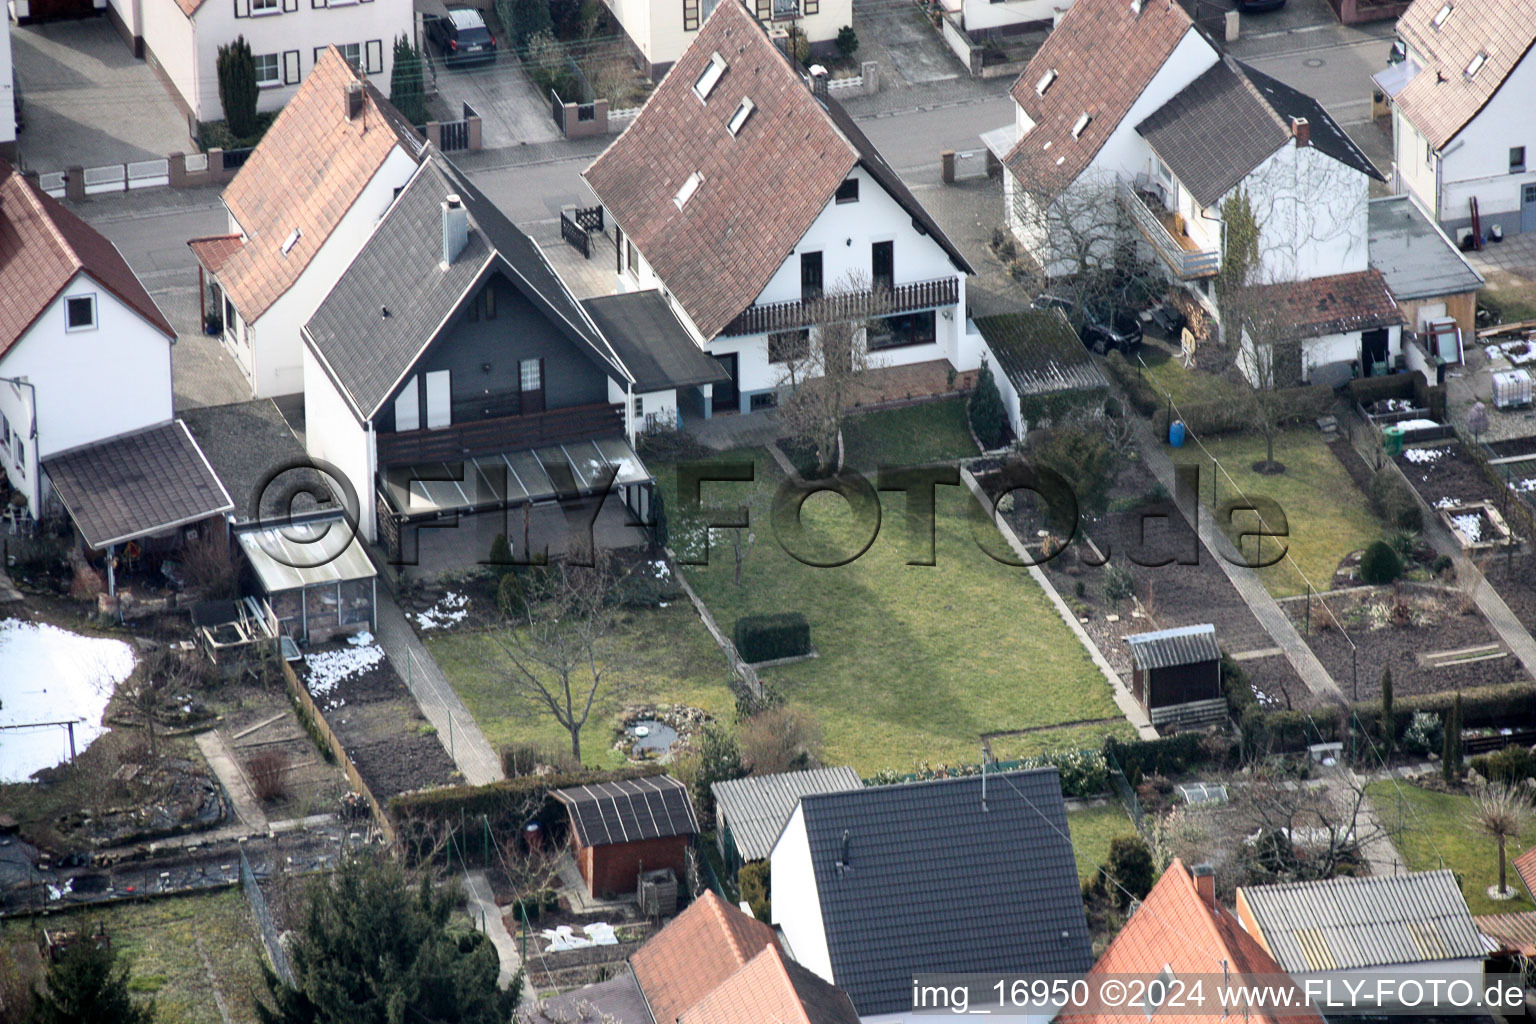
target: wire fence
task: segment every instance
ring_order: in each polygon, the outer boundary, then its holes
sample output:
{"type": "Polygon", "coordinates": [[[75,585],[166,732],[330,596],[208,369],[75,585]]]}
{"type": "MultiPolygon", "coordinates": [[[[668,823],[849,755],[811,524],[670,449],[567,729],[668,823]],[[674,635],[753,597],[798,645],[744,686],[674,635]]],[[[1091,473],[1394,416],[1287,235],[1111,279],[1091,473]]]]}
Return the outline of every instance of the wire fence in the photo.
{"type": "Polygon", "coordinates": [[[263,944],[273,971],[284,984],[293,987],[294,976],[285,950],[282,946],[265,897],[243,849],[240,849],[240,871],[242,886],[253,914],[257,922],[263,944]]]}

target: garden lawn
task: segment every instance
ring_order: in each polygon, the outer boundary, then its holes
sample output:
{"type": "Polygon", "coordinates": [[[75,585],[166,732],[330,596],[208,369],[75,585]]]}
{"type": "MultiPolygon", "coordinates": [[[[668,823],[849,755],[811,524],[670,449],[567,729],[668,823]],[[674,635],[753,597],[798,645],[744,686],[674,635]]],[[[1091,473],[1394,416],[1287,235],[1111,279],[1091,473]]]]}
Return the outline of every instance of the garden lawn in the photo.
{"type": "Polygon", "coordinates": [[[1515,856],[1536,844],[1536,820],[1526,826],[1519,840],[1509,841],[1507,884],[1519,894],[1515,900],[1495,901],[1487,897],[1487,890],[1497,883],[1498,852],[1495,841],[1478,833],[1471,823],[1474,803],[1469,796],[1431,791],[1405,783],[1394,785],[1389,779],[1368,783],[1367,792],[1384,827],[1393,833],[1392,839],[1411,870],[1451,869],[1461,878],[1463,894],[1473,915],[1532,911],[1532,904],[1512,866],[1515,856]]]}
{"type": "MultiPolygon", "coordinates": [[[[1175,463],[1200,466],[1201,500],[1210,504],[1213,486],[1221,504],[1235,497],[1233,481],[1245,496],[1266,496],[1279,504],[1287,519],[1289,558],[1259,571],[1260,578],[1273,596],[1282,597],[1306,593],[1306,579],[1319,591],[1331,590],[1333,576],[1343,558],[1382,536],[1383,527],[1341,464],[1314,430],[1283,431],[1275,440],[1275,459],[1287,467],[1282,474],[1267,476],[1253,472],[1252,465],[1265,459],[1266,445],[1261,435],[1219,437],[1203,441],[1206,448],[1222,463],[1226,474],[1219,473],[1197,445],[1172,451],[1175,463]]],[[[1258,523],[1254,513],[1237,513],[1232,520],[1240,527],[1252,528],[1258,523]]],[[[1259,550],[1253,537],[1243,540],[1242,554],[1252,560],[1259,550]]],[[[1275,558],[1275,540],[1264,540],[1263,561],[1275,558]]]]}
{"type": "Polygon", "coordinates": [[[1225,402],[1234,400],[1239,392],[1239,385],[1213,373],[1184,367],[1176,355],[1158,345],[1147,344],[1142,346],[1138,356],[1145,365],[1141,373],[1152,382],[1160,400],[1167,392],[1177,406],[1198,402],[1225,402]]]}
{"type": "MultiPolygon", "coordinates": [[[[735,561],[728,531],[714,531],[708,566],[685,566],[685,573],[727,633],[743,615],[798,611],[806,616],[818,658],[762,670],[762,679],[821,725],[824,762],[850,765],[867,777],[882,769],[910,772],[916,762],[977,763],[981,734],[1117,716],[1109,685],[1026,569],[999,564],[981,551],[971,537],[970,494],[957,486],[938,488],[936,566],[906,565],[921,550],[910,543],[901,493],[881,494],[883,526],[865,554],[838,567],[815,567],[788,555],[769,516],[774,492],[783,476],[765,451],[739,451],[731,456],[756,460],[756,483],[706,483],[702,501],[717,506],[748,504],[755,540],[744,561],[742,584],[735,583],[735,561]]],[[[806,499],[800,517],[807,530],[799,549],[826,563],[846,558],[868,541],[843,498],[825,492],[806,499]]],[[[698,557],[671,493],[673,547],[698,557]]],[[[871,450],[889,464],[904,461],[893,429],[871,450]]],[[[978,532],[995,551],[1004,549],[996,530],[983,520],[978,532]]],[[[657,472],[665,486],[676,474],[657,472]]]]}
{"type": "Polygon", "coordinates": [[[1086,881],[1096,873],[1099,867],[1107,863],[1111,843],[1115,838],[1136,836],[1136,829],[1120,803],[1113,801],[1100,805],[1067,811],[1068,826],[1080,881],[1086,881]]]}
{"type": "MultiPolygon", "coordinates": [[[[660,609],[624,610],[607,667],[609,675],[581,735],[584,763],[615,768],[625,763],[623,755],[613,749],[623,705],[630,703],[673,703],[699,707],[728,722],[734,713],[734,697],[728,686],[728,664],[685,596],[660,609]]],[[[547,713],[518,700],[505,680],[510,660],[490,633],[465,632],[430,635],[423,641],[493,746],[499,750],[508,743],[532,744],[544,751],[570,753],[569,734],[547,713]]]]}
{"type": "Polygon", "coordinates": [[[0,924],[0,958],[19,954],[21,946],[41,940],[41,927],[91,930],[103,923],[120,958],[131,966],[130,989],[157,1002],[157,1024],[222,1024],[212,990],[218,988],[234,1024],[255,1024],[253,994],[262,989],[261,954],[256,925],[241,888],[234,887],[214,893],[168,897],[80,910],[43,918],[15,918],[0,924]]]}
{"type": "Polygon", "coordinates": [[[844,424],[845,463],[867,474],[883,465],[916,465],[936,461],[945,461],[978,454],[966,420],[966,399],[958,397],[898,409],[852,416],[844,424]]]}

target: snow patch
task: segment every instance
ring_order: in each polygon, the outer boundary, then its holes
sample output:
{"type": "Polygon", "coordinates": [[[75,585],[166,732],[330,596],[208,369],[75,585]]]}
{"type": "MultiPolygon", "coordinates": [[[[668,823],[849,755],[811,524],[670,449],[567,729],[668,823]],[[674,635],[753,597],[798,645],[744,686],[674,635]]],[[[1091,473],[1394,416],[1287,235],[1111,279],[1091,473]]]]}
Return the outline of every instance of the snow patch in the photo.
{"type": "MultiPolygon", "coordinates": [[[[306,659],[308,670],[307,688],[314,698],[328,697],[339,683],[356,675],[361,675],[382,662],[386,656],[382,647],[372,643],[351,645],[343,649],[324,651],[309,655],[306,659]]],[[[340,706],[340,701],[328,704],[328,708],[340,706]]]]}
{"type": "Polygon", "coordinates": [[[1452,449],[1448,448],[1429,449],[1421,448],[1410,448],[1404,450],[1403,457],[1408,461],[1416,463],[1432,463],[1445,456],[1451,454],[1452,449]]]}
{"type": "Polygon", "coordinates": [[[1463,514],[1450,517],[1458,530],[1472,543],[1481,542],[1483,526],[1483,517],[1479,514],[1463,514]]]}
{"type": "Polygon", "coordinates": [[[428,609],[414,616],[418,627],[423,630],[445,629],[464,620],[468,613],[467,608],[469,601],[467,595],[457,592],[449,592],[428,609]]]}

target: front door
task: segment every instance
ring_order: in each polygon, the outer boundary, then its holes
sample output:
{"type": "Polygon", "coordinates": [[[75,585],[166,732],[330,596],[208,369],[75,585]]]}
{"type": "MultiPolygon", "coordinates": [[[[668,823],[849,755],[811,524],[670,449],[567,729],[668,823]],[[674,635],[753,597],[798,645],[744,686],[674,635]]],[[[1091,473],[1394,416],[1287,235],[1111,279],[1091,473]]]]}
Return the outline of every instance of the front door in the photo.
{"type": "Polygon", "coordinates": [[[521,360],[520,365],[520,409],[523,414],[539,413],[545,411],[545,397],[543,373],[543,358],[521,360]]]}
{"type": "Polygon", "coordinates": [[[1376,329],[1362,332],[1362,346],[1361,369],[1362,376],[1370,376],[1390,372],[1387,366],[1389,339],[1387,329],[1376,329]]]}
{"type": "Polygon", "coordinates": [[[892,240],[872,243],[872,286],[890,293],[894,288],[894,257],[892,240]]]}
{"type": "Polygon", "coordinates": [[[1521,228],[1522,232],[1536,231],[1536,184],[1527,184],[1522,187],[1521,228]]]}
{"type": "Polygon", "coordinates": [[[739,389],[737,381],[738,369],[738,354],[713,356],[729,376],[729,380],[725,382],[716,382],[713,386],[712,412],[717,413],[739,411],[739,389]]]}

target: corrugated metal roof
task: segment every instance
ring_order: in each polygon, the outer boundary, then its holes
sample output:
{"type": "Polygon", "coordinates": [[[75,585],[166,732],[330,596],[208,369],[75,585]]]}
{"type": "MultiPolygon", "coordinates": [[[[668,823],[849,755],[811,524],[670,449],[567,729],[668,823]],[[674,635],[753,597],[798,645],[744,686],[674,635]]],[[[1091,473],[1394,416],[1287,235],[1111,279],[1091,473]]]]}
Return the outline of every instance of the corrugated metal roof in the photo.
{"type": "Polygon", "coordinates": [[[699,830],[686,786],[669,775],[599,783],[557,790],[552,795],[568,808],[573,826],[582,845],[590,846],[618,844],[671,836],[696,834],[699,830]]]}
{"type": "Polygon", "coordinates": [[[357,538],[356,530],[337,518],[239,532],[235,535],[267,594],[320,584],[371,578],[377,573],[357,538]]]}
{"type": "Polygon", "coordinates": [[[1215,633],[1213,624],[1201,624],[1126,636],[1134,666],[1143,671],[1198,663],[1220,659],[1220,651],[1215,639],[1215,633]]]}
{"type": "Polygon", "coordinates": [[[1448,869],[1397,876],[1352,878],[1248,888],[1240,890],[1271,953],[1286,971],[1350,969],[1484,956],[1484,944],[1454,877],[1448,869]]]}
{"type": "Polygon", "coordinates": [[[739,854],[744,861],[767,859],[779,835],[801,797],[806,795],[860,789],[863,784],[857,772],[847,765],[809,771],[757,776],[714,783],[712,789],[722,821],[729,826],[739,854]]]}

